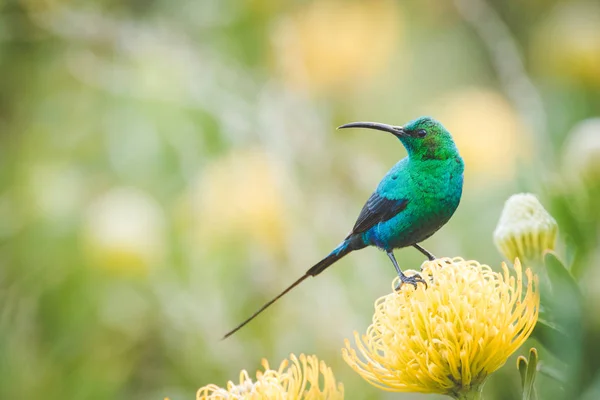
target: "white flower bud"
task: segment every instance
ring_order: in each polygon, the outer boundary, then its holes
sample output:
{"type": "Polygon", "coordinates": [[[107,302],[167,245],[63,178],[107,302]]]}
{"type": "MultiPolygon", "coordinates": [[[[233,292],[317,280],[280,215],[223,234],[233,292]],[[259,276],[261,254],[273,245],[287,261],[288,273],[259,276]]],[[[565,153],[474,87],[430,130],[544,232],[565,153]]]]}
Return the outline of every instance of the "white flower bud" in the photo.
{"type": "Polygon", "coordinates": [[[544,208],[535,195],[527,193],[514,194],[507,200],[494,233],[494,240],[497,247],[507,260],[514,261],[517,257],[522,260],[537,260],[541,259],[545,250],[554,250],[558,228],[556,221],[544,208]]]}

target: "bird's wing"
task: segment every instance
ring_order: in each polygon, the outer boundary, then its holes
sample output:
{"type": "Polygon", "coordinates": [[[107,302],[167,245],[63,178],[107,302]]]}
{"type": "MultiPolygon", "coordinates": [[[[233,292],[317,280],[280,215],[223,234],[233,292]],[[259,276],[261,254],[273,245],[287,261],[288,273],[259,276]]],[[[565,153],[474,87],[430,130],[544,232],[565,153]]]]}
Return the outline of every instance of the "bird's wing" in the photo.
{"type": "Polygon", "coordinates": [[[380,222],[385,221],[393,217],[406,208],[408,200],[404,198],[398,199],[390,199],[381,195],[377,192],[374,192],[364,206],[351,232],[348,236],[355,234],[364,232],[371,228],[380,222]]]}

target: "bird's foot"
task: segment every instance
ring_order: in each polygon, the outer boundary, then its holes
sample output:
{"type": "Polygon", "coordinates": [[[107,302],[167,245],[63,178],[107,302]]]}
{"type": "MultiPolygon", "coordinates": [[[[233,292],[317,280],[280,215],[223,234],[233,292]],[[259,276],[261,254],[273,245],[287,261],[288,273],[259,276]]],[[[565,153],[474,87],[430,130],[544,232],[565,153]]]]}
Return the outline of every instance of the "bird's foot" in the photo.
{"type": "Polygon", "coordinates": [[[395,287],[395,291],[399,291],[403,284],[411,284],[415,287],[415,291],[417,288],[417,284],[420,283],[424,284],[427,289],[428,285],[426,281],[419,274],[415,274],[410,276],[406,276],[406,275],[402,273],[403,274],[399,275],[400,280],[395,287]]]}

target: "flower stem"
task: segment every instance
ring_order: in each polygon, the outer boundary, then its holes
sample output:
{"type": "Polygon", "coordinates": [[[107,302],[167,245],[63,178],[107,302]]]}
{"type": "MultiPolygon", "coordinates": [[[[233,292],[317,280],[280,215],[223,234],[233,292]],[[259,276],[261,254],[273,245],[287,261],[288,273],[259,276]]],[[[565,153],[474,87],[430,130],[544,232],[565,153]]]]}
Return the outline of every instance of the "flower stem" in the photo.
{"type": "Polygon", "coordinates": [[[470,391],[472,392],[463,393],[456,397],[457,400],[482,400],[483,398],[481,391],[470,391]]]}
{"type": "Polygon", "coordinates": [[[477,386],[471,387],[471,389],[467,391],[465,391],[458,393],[452,395],[453,398],[457,400],[483,400],[483,396],[482,394],[483,388],[483,384],[477,386]]]}

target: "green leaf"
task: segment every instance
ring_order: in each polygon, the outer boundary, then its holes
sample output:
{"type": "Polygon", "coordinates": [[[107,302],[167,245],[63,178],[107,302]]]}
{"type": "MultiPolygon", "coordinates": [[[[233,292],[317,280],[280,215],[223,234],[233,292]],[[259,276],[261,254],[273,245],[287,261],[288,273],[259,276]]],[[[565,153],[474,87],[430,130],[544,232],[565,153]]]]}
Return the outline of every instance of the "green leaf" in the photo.
{"type": "Polygon", "coordinates": [[[580,339],[583,312],[582,308],[583,302],[583,298],[578,284],[564,265],[552,251],[545,254],[545,260],[546,268],[552,289],[552,296],[544,296],[542,305],[544,309],[545,319],[554,323],[573,340],[579,341],[580,339]]]}
{"type": "Polygon", "coordinates": [[[523,391],[525,387],[525,386],[527,371],[527,359],[523,356],[519,356],[517,360],[517,368],[518,368],[521,379],[521,387],[523,391]]]}
{"type": "Polygon", "coordinates": [[[521,379],[521,384],[523,392],[522,396],[522,400],[534,400],[537,398],[534,386],[538,364],[538,354],[536,348],[530,348],[529,357],[528,361],[524,356],[519,356],[517,360],[517,367],[519,371],[521,379]]]}
{"type": "Polygon", "coordinates": [[[541,363],[538,363],[538,372],[562,384],[566,384],[567,383],[567,379],[562,371],[561,371],[548,365],[544,363],[539,362],[541,363]]]}
{"type": "Polygon", "coordinates": [[[571,274],[554,252],[550,251],[546,251],[544,259],[549,280],[550,280],[554,294],[561,293],[561,295],[568,296],[579,303],[581,302],[582,296],[579,286],[571,274]]]}
{"type": "Polygon", "coordinates": [[[523,395],[522,400],[532,400],[536,398],[534,385],[536,377],[538,361],[538,354],[536,348],[531,348],[529,354],[529,359],[527,363],[526,373],[524,385],[523,395]]]}
{"type": "Polygon", "coordinates": [[[540,316],[532,334],[532,337],[536,339],[549,351],[557,357],[563,359],[570,356],[571,349],[568,343],[573,343],[573,341],[569,339],[569,335],[558,325],[547,320],[540,316]]]}

